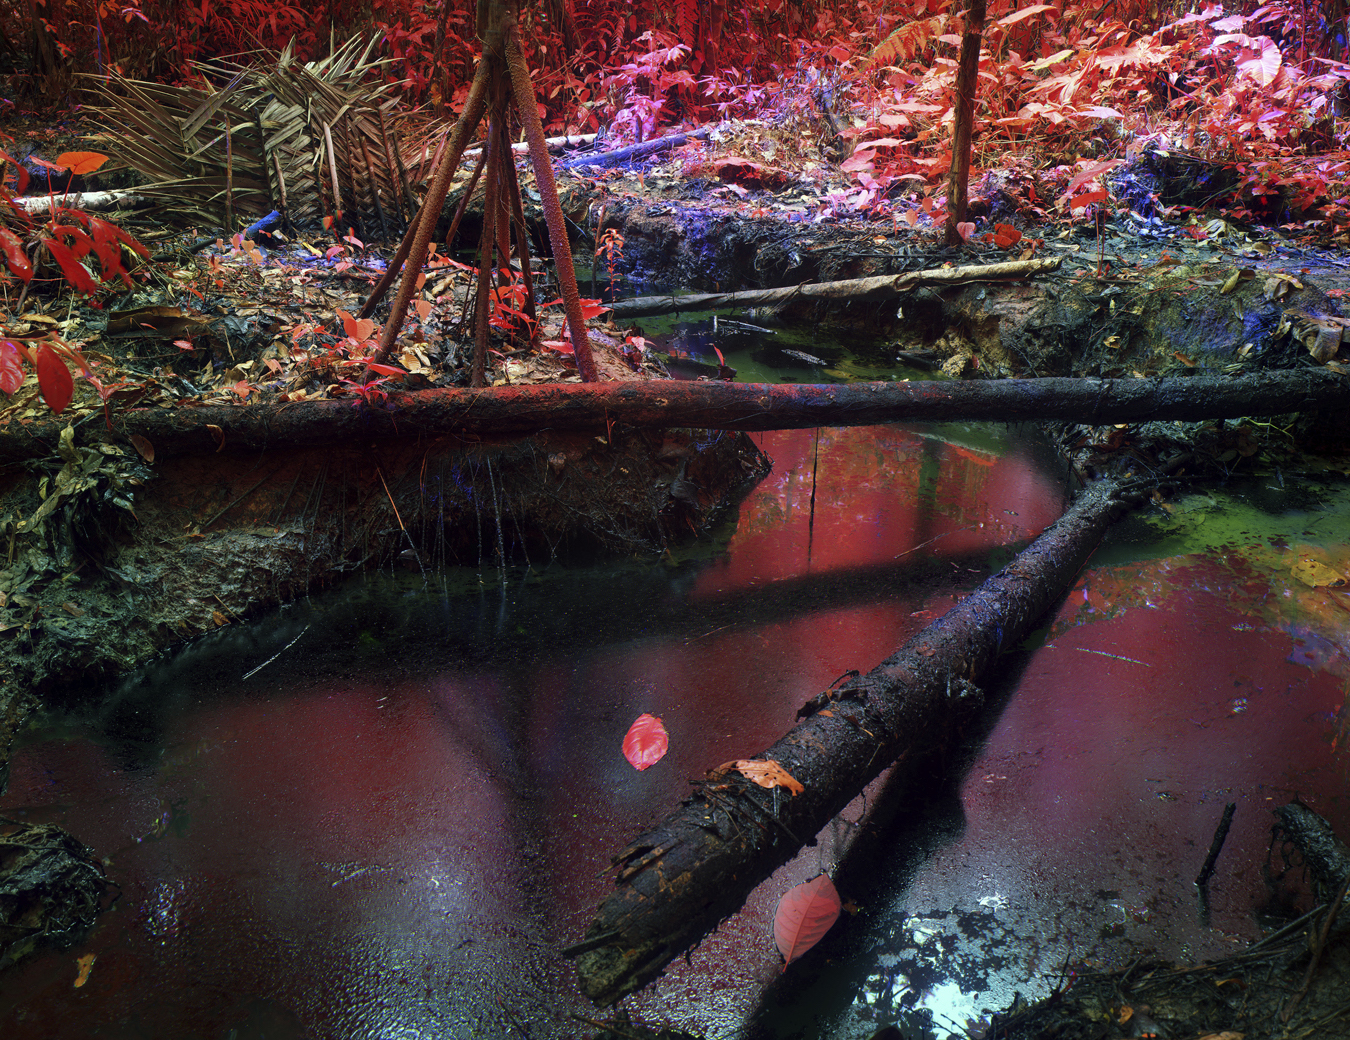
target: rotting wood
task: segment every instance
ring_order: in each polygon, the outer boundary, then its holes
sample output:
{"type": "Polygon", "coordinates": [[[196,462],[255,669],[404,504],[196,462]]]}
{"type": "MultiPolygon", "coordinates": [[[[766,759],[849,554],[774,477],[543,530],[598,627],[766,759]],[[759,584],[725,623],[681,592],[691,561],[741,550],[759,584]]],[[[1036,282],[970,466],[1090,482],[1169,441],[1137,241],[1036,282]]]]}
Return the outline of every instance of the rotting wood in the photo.
{"type": "MultiPolygon", "coordinates": [[[[1093,425],[1165,420],[1194,421],[1350,408],[1350,381],[1325,368],[1268,372],[1229,379],[1203,376],[1166,379],[1045,379],[837,384],[745,384],[663,380],[431,390],[391,394],[385,405],[369,406],[355,398],[303,402],[137,409],[111,414],[112,435],[122,440],[136,433],[149,439],[161,455],[261,449],[439,435],[512,436],[543,431],[602,429],[615,422],[638,428],[692,428],[743,431],[872,425],[892,422],[1061,420],[1093,425]]],[[[53,419],[25,425],[13,422],[0,435],[0,459],[15,460],[53,453],[66,420],[53,419]]],[[[89,436],[99,438],[106,432],[101,409],[87,416],[89,436]]]]}
{"type": "Polygon", "coordinates": [[[581,988],[596,1003],[609,1004],[656,979],[668,964],[741,907],[752,889],[795,854],[892,761],[950,745],[984,704],[979,686],[1006,648],[1017,645],[1064,593],[1109,526],[1133,505],[1138,489],[1105,480],[1084,490],[1066,514],[1005,568],[865,676],[855,678],[817,696],[798,713],[804,720],[756,758],[777,763],[804,788],[794,795],[763,789],[733,770],[710,772],[677,811],[615,855],[617,891],[601,905],[586,935],[574,950],[581,988]]]}
{"type": "Polygon", "coordinates": [[[649,296],[614,302],[610,308],[611,316],[624,319],[680,311],[705,310],[727,307],[735,308],[780,306],[801,300],[870,300],[894,297],[921,287],[953,285],[979,281],[998,281],[1026,278],[1056,270],[1062,262],[1059,256],[952,268],[942,268],[827,282],[809,282],[791,286],[721,293],[649,296]]]}

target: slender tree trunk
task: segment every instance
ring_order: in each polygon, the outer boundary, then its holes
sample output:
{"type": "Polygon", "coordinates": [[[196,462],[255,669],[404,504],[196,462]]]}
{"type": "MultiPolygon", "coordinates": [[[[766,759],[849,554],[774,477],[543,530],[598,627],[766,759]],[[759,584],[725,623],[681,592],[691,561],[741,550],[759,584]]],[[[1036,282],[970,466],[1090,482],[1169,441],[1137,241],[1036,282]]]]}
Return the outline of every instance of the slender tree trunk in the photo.
{"type": "Polygon", "coordinates": [[[958,246],[964,241],[957,226],[966,220],[968,188],[971,158],[975,100],[978,86],[978,68],[986,10],[986,0],[970,0],[955,87],[955,121],[953,135],[952,163],[949,175],[945,245],[958,246]]]}

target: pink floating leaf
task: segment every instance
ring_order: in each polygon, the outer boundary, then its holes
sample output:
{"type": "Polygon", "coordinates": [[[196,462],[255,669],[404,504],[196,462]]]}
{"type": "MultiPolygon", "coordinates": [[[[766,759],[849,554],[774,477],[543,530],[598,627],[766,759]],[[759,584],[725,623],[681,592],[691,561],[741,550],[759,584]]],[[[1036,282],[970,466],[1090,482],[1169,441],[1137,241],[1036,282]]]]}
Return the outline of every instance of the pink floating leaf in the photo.
{"type": "Polygon", "coordinates": [[[667,731],[659,718],[650,714],[642,714],[634,722],[625,736],[622,747],[624,756],[636,770],[644,770],[657,763],[667,753],[669,740],[667,731]]]}
{"type": "Polygon", "coordinates": [[[841,902],[836,889],[827,875],[822,874],[812,880],[792,888],[781,897],[775,916],[774,931],[777,945],[785,960],[785,966],[803,955],[823,938],[839,917],[841,902]]]}

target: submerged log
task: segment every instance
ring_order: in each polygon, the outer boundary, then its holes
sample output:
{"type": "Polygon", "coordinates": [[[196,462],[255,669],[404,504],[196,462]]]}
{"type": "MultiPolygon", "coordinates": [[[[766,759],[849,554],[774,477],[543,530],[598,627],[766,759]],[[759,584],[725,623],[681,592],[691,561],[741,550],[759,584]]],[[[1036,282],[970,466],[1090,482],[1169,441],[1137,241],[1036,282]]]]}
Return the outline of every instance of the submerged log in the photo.
{"type": "MultiPolygon", "coordinates": [[[[892,422],[1065,420],[1090,425],[1165,420],[1207,420],[1350,407],[1350,381],[1325,368],[1264,372],[1232,379],[1202,376],[1165,379],[1042,379],[801,385],[747,384],[662,380],[435,390],[391,394],[386,403],[370,406],[354,398],[292,403],[140,409],[111,414],[110,429],[117,438],[147,437],[159,455],[236,451],[428,436],[513,436],[544,431],[604,430],[619,422],[635,428],[688,428],[745,431],[869,425],[892,422]]],[[[0,459],[14,460],[53,453],[66,419],[11,425],[0,434],[0,459]]],[[[86,418],[88,433],[98,438],[107,428],[100,411],[86,418]]]]}
{"type": "Polygon", "coordinates": [[[1053,257],[917,271],[828,282],[807,282],[800,285],[720,293],[649,296],[617,301],[610,305],[610,316],[623,319],[675,312],[724,308],[777,307],[805,300],[848,300],[859,301],[891,298],[921,287],[958,285],[979,281],[999,281],[1025,278],[1059,269],[1061,258],[1053,257]]]}
{"type": "Polygon", "coordinates": [[[735,769],[713,769],[679,810],[617,854],[617,891],[602,904],[584,939],[564,953],[576,958],[582,990],[596,1003],[608,1004],[656,979],[665,966],[741,907],[751,890],[796,853],[890,763],[950,745],[984,702],[978,683],[986,679],[1005,648],[1017,645],[1063,594],[1110,524],[1132,506],[1131,494],[1119,483],[1105,481],[1084,491],[1064,516],[1005,568],[871,672],[818,695],[798,713],[807,717],[757,759],[774,763],[794,781],[789,790],[765,790],[735,769]]]}

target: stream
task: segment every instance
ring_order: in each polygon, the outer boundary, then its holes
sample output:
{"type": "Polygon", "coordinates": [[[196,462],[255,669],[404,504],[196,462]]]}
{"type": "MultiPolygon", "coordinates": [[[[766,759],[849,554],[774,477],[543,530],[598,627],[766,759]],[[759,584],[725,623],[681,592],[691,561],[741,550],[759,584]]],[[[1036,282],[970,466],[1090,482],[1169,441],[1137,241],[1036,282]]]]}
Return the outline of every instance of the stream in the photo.
{"type": "MultiPolygon", "coordinates": [[[[249,624],[225,627],[102,692],[76,690],[29,725],[17,742],[0,817],[59,824],[106,858],[113,904],[82,946],[36,954],[0,976],[0,1034],[9,1040],[87,1037],[356,1038],[591,1036],[604,1013],[583,1002],[559,949],[579,939],[610,887],[609,856],[670,811],[710,767],[760,752],[794,724],[798,707],[849,669],[869,670],[1057,519],[1069,495],[1061,468],[1034,431],[991,426],[887,427],[757,435],[775,467],[713,539],[673,549],[658,559],[370,575],[249,624]],[[670,733],[670,753],[650,770],[635,772],[619,750],[626,729],[644,711],[660,716],[670,733]],[[95,955],[85,981],[76,958],[95,955]]],[[[1139,513],[1118,524],[1046,628],[1007,658],[984,719],[919,792],[888,791],[886,774],[659,983],[626,1002],[633,1019],[723,1040],[866,1037],[891,1022],[906,1036],[979,1035],[986,1016],[1020,996],[1035,1000],[1085,967],[1121,967],[1150,952],[1185,961],[1231,953],[1292,913],[1304,880],[1271,854],[1271,809],[1297,796],[1350,835],[1346,746],[1350,635],[1343,575],[1350,571],[1344,474],[1315,483],[1252,476],[1139,513]],[[784,971],[771,931],[778,897],[823,870],[832,875],[848,910],[819,946],[784,971]],[[1226,803],[1237,810],[1204,906],[1193,884],[1226,803]]],[[[871,363],[831,357],[846,377],[871,363]]]]}

